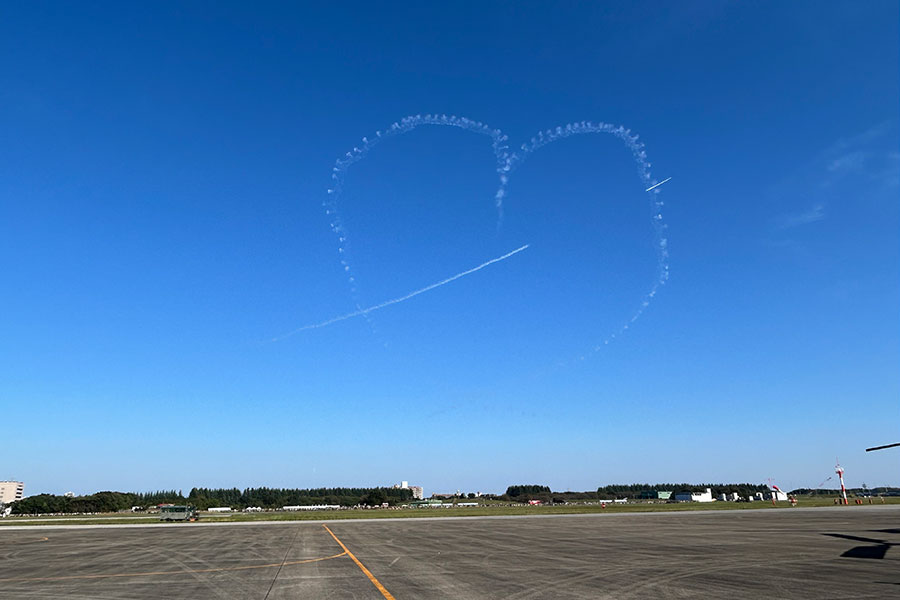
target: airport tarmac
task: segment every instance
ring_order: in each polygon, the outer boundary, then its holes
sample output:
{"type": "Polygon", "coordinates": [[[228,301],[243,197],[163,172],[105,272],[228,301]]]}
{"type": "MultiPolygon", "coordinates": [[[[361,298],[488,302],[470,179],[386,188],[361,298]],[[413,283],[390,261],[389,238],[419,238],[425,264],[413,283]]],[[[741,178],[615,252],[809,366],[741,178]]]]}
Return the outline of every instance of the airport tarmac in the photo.
{"type": "Polygon", "coordinates": [[[476,598],[536,599],[655,598],[871,598],[900,596],[900,506],[850,506],[836,508],[569,515],[537,517],[392,519],[252,524],[189,524],[173,527],[130,525],[107,527],[5,527],[0,530],[0,598],[133,599],[247,598],[252,599],[321,598],[347,599],[476,598]]]}

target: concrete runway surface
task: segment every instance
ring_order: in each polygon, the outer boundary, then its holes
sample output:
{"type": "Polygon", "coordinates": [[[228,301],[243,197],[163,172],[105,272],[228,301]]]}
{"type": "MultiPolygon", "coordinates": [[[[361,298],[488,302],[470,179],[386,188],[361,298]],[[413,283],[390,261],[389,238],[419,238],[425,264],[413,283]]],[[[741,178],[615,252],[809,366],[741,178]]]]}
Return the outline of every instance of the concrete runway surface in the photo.
{"type": "Polygon", "coordinates": [[[0,527],[0,598],[132,599],[283,598],[383,599],[486,598],[526,599],[665,598],[900,598],[900,506],[851,506],[810,509],[707,511],[524,517],[444,518],[243,524],[188,524],[180,526],[44,527],[0,527]]]}

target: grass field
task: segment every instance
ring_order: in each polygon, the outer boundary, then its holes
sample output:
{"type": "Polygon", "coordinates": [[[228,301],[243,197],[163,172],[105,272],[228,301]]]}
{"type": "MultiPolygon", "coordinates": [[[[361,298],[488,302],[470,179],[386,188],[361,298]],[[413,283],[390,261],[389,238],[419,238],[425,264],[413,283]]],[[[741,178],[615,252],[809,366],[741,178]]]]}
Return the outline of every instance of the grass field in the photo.
{"type": "MultiPolygon", "coordinates": [[[[474,507],[436,508],[355,509],[327,511],[242,513],[208,515],[202,513],[201,520],[207,522],[236,522],[293,521],[347,519],[495,516],[519,516],[565,514],[658,512],[677,512],[703,510],[791,509],[789,502],[778,502],[776,507],[769,501],[750,502],[674,503],[637,503],[608,505],[604,508],[595,504],[574,504],[547,506],[526,506],[490,505],[474,507]]],[[[139,515],[112,513],[96,515],[49,516],[22,516],[10,517],[0,520],[0,527],[16,525],[111,524],[148,524],[159,523],[157,515],[139,515]]],[[[801,498],[797,505],[801,507],[834,506],[834,498],[801,498]]],[[[900,498],[884,498],[884,504],[900,504],[900,498]]],[[[881,498],[874,498],[872,504],[881,504],[881,498]]],[[[852,504],[845,509],[852,510],[857,507],[852,504]]]]}

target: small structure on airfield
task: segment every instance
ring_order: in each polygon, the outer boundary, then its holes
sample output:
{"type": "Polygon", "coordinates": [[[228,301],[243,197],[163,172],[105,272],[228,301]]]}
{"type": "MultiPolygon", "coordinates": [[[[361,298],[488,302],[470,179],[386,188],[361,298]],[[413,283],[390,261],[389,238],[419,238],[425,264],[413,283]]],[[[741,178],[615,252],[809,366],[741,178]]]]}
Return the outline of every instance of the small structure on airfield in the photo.
{"type": "Polygon", "coordinates": [[[675,494],[674,499],[679,502],[713,502],[714,500],[711,488],[706,488],[706,490],[702,492],[688,492],[675,494]]]}
{"type": "Polygon", "coordinates": [[[192,506],[180,505],[164,505],[159,507],[161,521],[196,521],[198,518],[196,508],[192,506]]]}

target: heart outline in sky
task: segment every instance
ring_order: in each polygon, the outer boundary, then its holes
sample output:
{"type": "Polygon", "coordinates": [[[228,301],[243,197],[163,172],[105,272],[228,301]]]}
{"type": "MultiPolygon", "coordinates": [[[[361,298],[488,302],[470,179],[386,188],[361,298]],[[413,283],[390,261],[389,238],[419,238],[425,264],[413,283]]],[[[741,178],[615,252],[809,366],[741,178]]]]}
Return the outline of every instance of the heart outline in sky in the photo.
{"type": "MultiPolygon", "coordinates": [[[[511,173],[534,152],[544,146],[575,135],[604,133],[619,138],[631,152],[638,167],[638,174],[651,200],[652,220],[656,241],[658,276],[651,289],[645,293],[638,308],[621,328],[602,342],[607,344],[637,320],[669,278],[668,245],[662,215],[663,202],[659,198],[659,184],[651,177],[650,166],[644,146],[630,130],[621,126],[585,121],[565,125],[539,132],[516,150],[511,150],[506,135],[500,130],[467,118],[441,114],[406,116],[383,131],[377,131],[372,138],[363,137],[360,144],[337,160],[332,172],[332,187],[327,190],[328,198],[323,205],[331,221],[331,228],[338,238],[340,261],[347,276],[356,311],[318,324],[305,326],[274,339],[282,339],[303,330],[321,327],[350,317],[363,316],[370,324],[369,313],[382,307],[397,303],[459,278],[455,276],[397,299],[387,301],[373,307],[363,308],[360,302],[355,276],[346,251],[347,232],[340,215],[339,203],[345,176],[350,166],[366,157],[369,151],[382,140],[407,133],[425,125],[452,126],[490,137],[496,161],[499,184],[494,196],[494,201],[498,216],[498,228],[503,221],[503,203],[511,173]]],[[[526,246],[463,273],[467,274],[523,250],[526,246]]]]}

